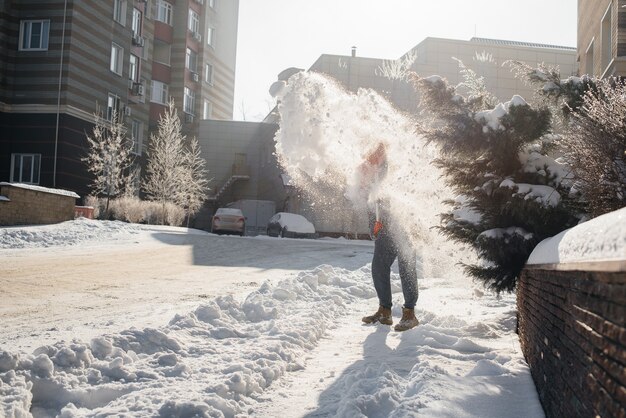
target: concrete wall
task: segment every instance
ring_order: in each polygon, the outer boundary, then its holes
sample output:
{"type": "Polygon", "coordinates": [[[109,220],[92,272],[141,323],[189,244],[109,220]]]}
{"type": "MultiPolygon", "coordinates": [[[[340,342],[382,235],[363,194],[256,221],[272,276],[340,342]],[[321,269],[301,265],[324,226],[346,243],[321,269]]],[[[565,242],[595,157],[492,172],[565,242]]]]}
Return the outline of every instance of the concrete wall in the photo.
{"type": "Polygon", "coordinates": [[[626,417],[626,261],[607,263],[588,263],[584,266],[571,267],[567,265],[549,266],[534,266],[523,271],[519,283],[517,294],[520,339],[523,352],[530,367],[543,407],[548,417],[626,417]]]}
{"type": "Polygon", "coordinates": [[[56,223],[74,219],[74,214],[76,195],[72,196],[41,191],[7,185],[0,185],[0,196],[8,197],[8,201],[3,199],[0,200],[0,225],[6,226],[15,225],[44,224],[56,223]]]}

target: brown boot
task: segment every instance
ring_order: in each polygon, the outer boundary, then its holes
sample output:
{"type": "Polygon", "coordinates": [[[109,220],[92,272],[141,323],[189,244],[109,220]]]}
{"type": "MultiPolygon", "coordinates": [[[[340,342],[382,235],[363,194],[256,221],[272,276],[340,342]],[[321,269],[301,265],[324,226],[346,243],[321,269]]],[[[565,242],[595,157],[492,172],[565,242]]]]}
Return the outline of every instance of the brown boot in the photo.
{"type": "Polygon", "coordinates": [[[362,322],[369,324],[378,322],[382,324],[389,325],[393,324],[391,313],[391,309],[381,306],[380,305],[378,311],[374,314],[370,316],[366,316],[362,318],[362,322]]]}
{"type": "Polygon", "coordinates": [[[403,308],[402,309],[402,318],[398,324],[394,327],[395,331],[405,331],[409,329],[413,328],[419,324],[419,322],[415,316],[414,309],[403,308]]]}

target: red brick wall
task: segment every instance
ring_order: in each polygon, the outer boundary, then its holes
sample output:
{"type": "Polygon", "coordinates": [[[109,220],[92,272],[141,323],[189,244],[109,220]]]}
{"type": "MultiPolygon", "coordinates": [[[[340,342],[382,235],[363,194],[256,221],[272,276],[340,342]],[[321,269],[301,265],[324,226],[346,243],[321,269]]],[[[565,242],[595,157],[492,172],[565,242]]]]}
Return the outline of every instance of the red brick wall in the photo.
{"type": "Polygon", "coordinates": [[[67,196],[51,193],[4,185],[0,187],[0,195],[8,197],[11,201],[0,201],[0,225],[7,226],[14,225],[45,224],[56,223],[70,220],[74,218],[75,197],[67,196]]]}
{"type": "Polygon", "coordinates": [[[588,271],[567,271],[536,268],[524,270],[520,278],[517,296],[519,323],[519,333],[522,349],[530,368],[547,417],[626,417],[626,267],[626,263],[614,263],[609,271],[592,271],[603,267],[596,264],[588,271]]]}

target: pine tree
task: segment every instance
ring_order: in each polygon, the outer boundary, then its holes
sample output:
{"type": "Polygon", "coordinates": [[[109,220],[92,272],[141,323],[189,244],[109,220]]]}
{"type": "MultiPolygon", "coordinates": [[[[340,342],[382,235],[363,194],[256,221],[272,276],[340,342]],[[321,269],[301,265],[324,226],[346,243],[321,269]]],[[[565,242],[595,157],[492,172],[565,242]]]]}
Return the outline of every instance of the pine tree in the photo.
{"type": "Polygon", "coordinates": [[[204,200],[208,183],[204,167],[205,163],[201,157],[198,143],[195,137],[187,147],[186,138],[181,132],[181,123],[173,101],[170,101],[168,107],[159,119],[157,133],[150,136],[150,145],[147,155],[148,160],[145,180],[142,187],[149,199],[162,203],[164,217],[166,203],[171,202],[187,210],[188,216],[198,210],[204,200]]]}
{"type": "Polygon", "coordinates": [[[545,154],[550,142],[551,114],[547,108],[534,109],[521,96],[514,96],[509,102],[493,105],[492,99],[478,88],[474,88],[468,97],[459,94],[456,87],[449,85],[446,80],[438,76],[423,78],[414,76],[413,81],[421,96],[422,105],[432,118],[431,123],[421,127],[421,133],[440,146],[441,153],[435,164],[443,170],[447,182],[458,195],[454,201],[450,201],[451,211],[442,215],[443,222],[440,230],[451,239],[474,246],[483,264],[465,266],[467,272],[498,292],[514,290],[517,278],[528,257],[538,242],[575,224],[574,208],[569,194],[568,169],[545,154]]]}
{"type": "Polygon", "coordinates": [[[105,120],[99,112],[94,115],[95,123],[91,135],[87,135],[89,149],[88,154],[81,160],[87,164],[87,170],[95,176],[91,185],[94,196],[106,196],[106,205],[105,214],[108,214],[110,199],[124,192],[131,182],[131,168],[133,164],[132,149],[132,141],[126,136],[127,131],[118,112],[114,110],[110,121],[105,120]]]}

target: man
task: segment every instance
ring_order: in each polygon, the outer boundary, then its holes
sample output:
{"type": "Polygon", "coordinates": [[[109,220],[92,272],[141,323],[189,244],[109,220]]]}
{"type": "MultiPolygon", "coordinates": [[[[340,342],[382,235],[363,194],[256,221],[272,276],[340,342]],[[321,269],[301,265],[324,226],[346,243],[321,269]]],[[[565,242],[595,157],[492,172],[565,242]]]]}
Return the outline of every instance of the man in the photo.
{"type": "MultiPolygon", "coordinates": [[[[375,243],[371,272],[374,284],[379,301],[379,310],[372,315],[363,317],[362,321],[368,324],[377,322],[387,325],[393,325],[391,310],[392,299],[390,279],[391,275],[391,267],[394,261],[398,258],[399,272],[404,298],[401,321],[393,328],[397,331],[404,331],[417,326],[419,322],[415,316],[414,309],[418,296],[416,261],[417,254],[402,226],[396,223],[390,211],[388,200],[381,200],[374,196],[374,203],[374,215],[372,233],[375,243]]],[[[379,143],[377,147],[367,155],[365,161],[360,167],[361,175],[361,183],[363,188],[369,187],[369,193],[379,184],[386,174],[387,170],[387,155],[384,143],[379,143]]]]}

